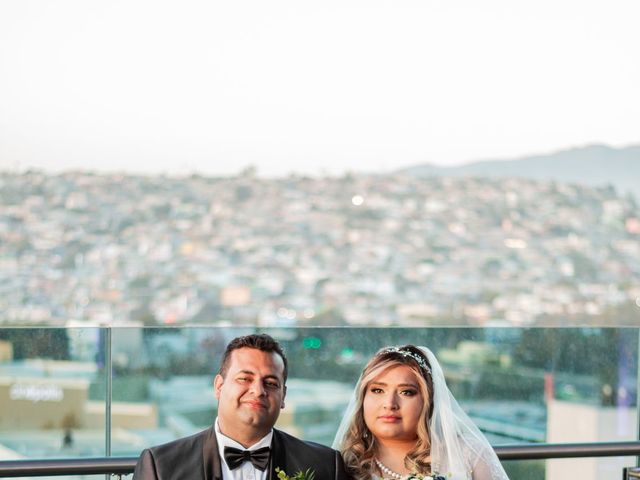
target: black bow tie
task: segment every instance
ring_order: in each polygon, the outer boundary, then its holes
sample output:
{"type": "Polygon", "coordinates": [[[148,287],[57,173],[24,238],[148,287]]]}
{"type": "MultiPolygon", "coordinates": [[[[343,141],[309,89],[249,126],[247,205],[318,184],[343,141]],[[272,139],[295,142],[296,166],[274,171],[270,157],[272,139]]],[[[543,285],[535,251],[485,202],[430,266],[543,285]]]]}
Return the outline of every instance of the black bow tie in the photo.
{"type": "Polygon", "coordinates": [[[266,469],[269,460],[270,448],[266,447],[260,448],[252,451],[246,450],[241,450],[236,448],[225,446],[224,449],[224,458],[230,470],[234,470],[246,461],[250,461],[254,467],[262,471],[266,469]]]}

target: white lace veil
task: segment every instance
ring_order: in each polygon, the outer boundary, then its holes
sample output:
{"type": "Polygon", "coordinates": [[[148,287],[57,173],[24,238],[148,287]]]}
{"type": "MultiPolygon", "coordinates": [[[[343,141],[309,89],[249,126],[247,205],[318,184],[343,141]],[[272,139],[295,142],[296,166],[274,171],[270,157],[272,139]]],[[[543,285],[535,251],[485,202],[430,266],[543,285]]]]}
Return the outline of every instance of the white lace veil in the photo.
{"type": "MultiPolygon", "coordinates": [[[[447,387],[442,369],[434,354],[427,347],[418,347],[427,359],[431,368],[433,384],[433,414],[429,423],[432,470],[441,475],[445,475],[448,480],[509,480],[493,449],[485,437],[462,409],[447,387]]],[[[361,385],[359,380],[333,442],[333,448],[340,450],[345,436],[356,413],[357,395],[361,385]]]]}

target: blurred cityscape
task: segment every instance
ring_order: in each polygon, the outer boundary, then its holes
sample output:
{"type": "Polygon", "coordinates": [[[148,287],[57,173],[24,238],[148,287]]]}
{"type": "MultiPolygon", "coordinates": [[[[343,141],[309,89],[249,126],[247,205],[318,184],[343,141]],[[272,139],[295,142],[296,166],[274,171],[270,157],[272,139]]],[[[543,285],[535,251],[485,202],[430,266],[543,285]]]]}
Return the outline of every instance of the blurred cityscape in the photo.
{"type": "Polygon", "coordinates": [[[293,326],[297,325],[406,326],[451,325],[635,325],[640,313],[640,210],[631,194],[619,195],[614,188],[509,178],[417,178],[408,174],[368,175],[316,178],[293,176],[276,179],[258,178],[250,167],[237,176],[222,178],[191,177],[181,178],[81,173],[49,174],[34,172],[0,174],[0,325],[216,325],[293,326]]]}

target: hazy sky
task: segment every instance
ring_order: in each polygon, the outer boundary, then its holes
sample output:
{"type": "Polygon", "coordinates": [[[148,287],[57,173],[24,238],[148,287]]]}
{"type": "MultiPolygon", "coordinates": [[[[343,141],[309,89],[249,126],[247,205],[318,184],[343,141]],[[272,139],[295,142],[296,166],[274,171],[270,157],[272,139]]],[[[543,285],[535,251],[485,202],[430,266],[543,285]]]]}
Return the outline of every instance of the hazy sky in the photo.
{"type": "Polygon", "coordinates": [[[421,162],[443,164],[544,152],[596,142],[620,146],[640,142],[640,3],[636,0],[445,0],[441,1],[363,0],[280,1],[46,0],[1,0],[0,5],[0,169],[45,168],[51,170],[75,168],[145,172],[230,174],[252,163],[261,174],[278,175],[288,172],[337,173],[348,170],[386,170],[421,162]]]}

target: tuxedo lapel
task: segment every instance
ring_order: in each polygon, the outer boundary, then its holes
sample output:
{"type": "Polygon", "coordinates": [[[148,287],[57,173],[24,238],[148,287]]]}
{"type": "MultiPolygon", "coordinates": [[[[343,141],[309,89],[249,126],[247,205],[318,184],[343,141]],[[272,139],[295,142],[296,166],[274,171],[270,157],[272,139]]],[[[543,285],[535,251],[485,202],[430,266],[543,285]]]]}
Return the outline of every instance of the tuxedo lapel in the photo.
{"type": "Polygon", "coordinates": [[[271,445],[271,452],[269,466],[268,480],[276,480],[277,478],[275,471],[276,466],[288,474],[291,474],[288,469],[286,458],[286,453],[282,443],[278,430],[274,429],[274,432],[271,445]]]}
{"type": "Polygon", "coordinates": [[[217,442],[214,427],[211,427],[206,433],[205,439],[203,443],[203,451],[202,453],[204,473],[203,480],[222,480],[221,468],[217,442]]]}

